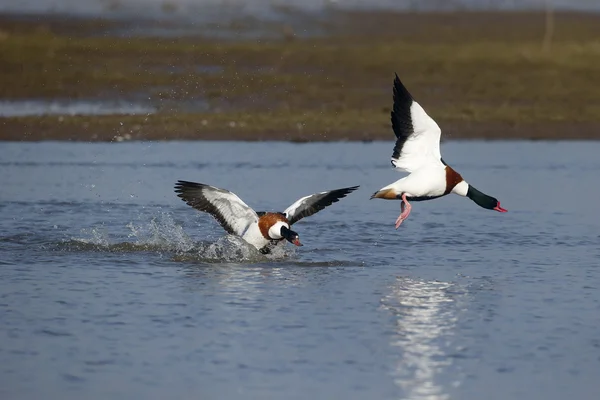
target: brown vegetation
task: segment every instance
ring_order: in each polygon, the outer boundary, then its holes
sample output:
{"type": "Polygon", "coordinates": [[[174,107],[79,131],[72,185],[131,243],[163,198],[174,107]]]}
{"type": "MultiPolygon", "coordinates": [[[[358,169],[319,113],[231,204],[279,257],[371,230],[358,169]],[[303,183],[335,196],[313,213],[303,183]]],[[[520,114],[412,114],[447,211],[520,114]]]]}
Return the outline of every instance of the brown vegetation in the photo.
{"type": "Polygon", "coordinates": [[[323,35],[301,38],[282,28],[278,36],[269,31],[270,38],[258,41],[234,35],[226,39],[197,36],[176,39],[95,35],[115,28],[116,22],[79,20],[20,21],[3,16],[0,40],[0,97],[5,100],[35,98],[127,99],[149,101],[158,109],[156,114],[133,116],[37,116],[0,118],[0,140],[30,140],[199,139],[282,140],[358,140],[391,139],[389,119],[393,73],[397,72],[412,94],[439,123],[446,138],[521,139],[600,139],[600,24],[600,15],[555,13],[552,46],[544,45],[544,13],[466,13],[426,14],[364,13],[338,13],[317,28],[323,35]]]}

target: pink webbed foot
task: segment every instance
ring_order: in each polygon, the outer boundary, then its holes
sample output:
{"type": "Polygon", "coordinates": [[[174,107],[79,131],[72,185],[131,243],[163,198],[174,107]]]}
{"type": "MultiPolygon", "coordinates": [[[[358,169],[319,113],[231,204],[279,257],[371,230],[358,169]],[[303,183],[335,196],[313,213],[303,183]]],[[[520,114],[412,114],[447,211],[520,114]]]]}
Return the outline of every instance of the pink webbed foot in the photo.
{"type": "Polygon", "coordinates": [[[398,229],[404,220],[401,214],[397,219],[395,223],[395,229],[398,229]]]}
{"type": "Polygon", "coordinates": [[[412,207],[406,198],[406,194],[403,194],[402,197],[401,209],[401,213],[397,219],[395,223],[395,229],[398,229],[402,223],[410,214],[412,207]]]}

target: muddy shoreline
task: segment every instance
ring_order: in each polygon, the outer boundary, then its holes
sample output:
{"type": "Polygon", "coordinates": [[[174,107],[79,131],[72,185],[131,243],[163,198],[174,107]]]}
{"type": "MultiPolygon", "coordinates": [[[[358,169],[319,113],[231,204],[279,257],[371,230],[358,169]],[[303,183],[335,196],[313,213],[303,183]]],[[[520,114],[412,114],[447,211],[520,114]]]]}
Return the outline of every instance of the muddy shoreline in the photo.
{"type": "Polygon", "coordinates": [[[21,141],[61,140],[76,141],[172,140],[282,140],[287,141],[390,140],[393,136],[389,123],[392,75],[397,72],[410,91],[442,128],[444,139],[529,140],[600,140],[600,14],[556,13],[554,33],[549,47],[543,47],[544,15],[533,12],[496,13],[492,12],[426,13],[338,12],[322,20],[307,20],[305,32],[297,31],[299,16],[292,25],[244,21],[217,27],[191,27],[178,37],[157,35],[151,28],[172,29],[171,25],[153,21],[139,21],[136,29],[136,21],[110,21],[97,19],[0,15],[0,140],[21,141]],[[148,105],[154,111],[139,115],[85,115],[85,111],[53,111],[53,115],[42,115],[44,111],[12,115],[1,107],[20,107],[18,102],[31,99],[43,105],[66,99],[70,101],[117,101],[148,105]]]}
{"type": "MultiPolygon", "coordinates": [[[[382,123],[362,129],[351,128],[343,129],[334,127],[299,129],[293,126],[276,128],[254,127],[232,121],[216,125],[210,123],[203,125],[201,120],[198,126],[160,121],[134,124],[116,122],[112,124],[102,124],[69,122],[67,118],[51,120],[39,118],[26,122],[19,119],[0,121],[0,140],[9,141],[70,141],[115,142],[138,140],[158,141],[177,140],[285,141],[298,142],[359,141],[394,140],[392,128],[382,123]]],[[[536,123],[524,125],[515,125],[499,123],[470,123],[451,122],[442,124],[442,140],[600,140],[600,123],[536,123]]]]}

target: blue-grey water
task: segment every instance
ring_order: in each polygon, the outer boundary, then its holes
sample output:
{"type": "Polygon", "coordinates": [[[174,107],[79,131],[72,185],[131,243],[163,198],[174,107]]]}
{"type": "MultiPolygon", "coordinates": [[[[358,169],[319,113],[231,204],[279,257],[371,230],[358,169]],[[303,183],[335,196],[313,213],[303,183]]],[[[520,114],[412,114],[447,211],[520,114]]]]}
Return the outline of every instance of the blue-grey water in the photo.
{"type": "Polygon", "coordinates": [[[14,399],[416,399],[596,399],[600,389],[600,221],[598,212],[600,160],[599,142],[444,142],[443,158],[477,188],[498,198],[509,213],[503,214],[481,209],[469,200],[455,196],[414,204],[412,214],[397,232],[394,227],[400,203],[368,199],[372,192],[400,177],[390,166],[391,142],[310,144],[221,142],[1,143],[0,151],[0,399],[14,399]],[[290,248],[270,260],[226,235],[212,218],[189,207],[173,194],[173,184],[179,179],[204,182],[232,190],[257,210],[281,210],[298,198],[318,191],[360,184],[360,190],[295,226],[305,247],[290,248]]]}
{"type": "Polygon", "coordinates": [[[83,15],[121,16],[179,18],[200,20],[235,15],[246,15],[262,18],[277,19],[282,12],[317,12],[333,9],[360,10],[379,9],[425,11],[433,11],[476,10],[480,9],[503,10],[541,9],[551,6],[557,9],[591,11],[598,12],[600,8],[597,0],[426,0],[224,0],[59,0],[3,0],[0,5],[0,12],[65,13],[83,15]]]}
{"type": "Polygon", "coordinates": [[[38,99],[16,100],[4,100],[0,99],[0,117],[16,117],[48,115],[68,116],[79,115],[113,115],[117,114],[130,115],[150,114],[156,112],[155,108],[150,105],[145,105],[129,101],[116,100],[110,101],[90,100],[54,99],[50,100],[38,99]]]}
{"type": "Polygon", "coordinates": [[[600,13],[600,2],[596,0],[388,0],[1,0],[0,13],[11,14],[15,17],[43,22],[46,18],[91,17],[115,21],[120,20],[125,22],[118,26],[99,28],[95,34],[103,36],[146,37],[165,37],[174,38],[200,35],[220,39],[245,39],[256,40],[281,38],[284,32],[292,32],[300,37],[311,37],[331,34],[328,28],[332,21],[331,17],[340,11],[403,11],[414,12],[509,11],[545,11],[550,10],[600,13]]]}

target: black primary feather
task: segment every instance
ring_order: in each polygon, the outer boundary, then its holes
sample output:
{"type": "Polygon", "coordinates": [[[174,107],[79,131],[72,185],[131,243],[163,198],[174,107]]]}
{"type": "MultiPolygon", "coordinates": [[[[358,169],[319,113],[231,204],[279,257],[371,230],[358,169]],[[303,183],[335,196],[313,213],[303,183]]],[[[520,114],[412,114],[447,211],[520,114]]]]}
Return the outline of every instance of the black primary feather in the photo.
{"type": "Polygon", "coordinates": [[[213,216],[228,233],[234,235],[236,234],[232,226],[230,226],[219,210],[211,203],[207,200],[203,193],[203,188],[210,186],[208,185],[186,181],[179,180],[175,186],[175,191],[179,197],[189,205],[200,211],[206,212],[213,216]]]}
{"type": "Polygon", "coordinates": [[[397,74],[395,76],[393,91],[393,109],[391,112],[391,120],[393,130],[397,138],[392,157],[396,159],[400,158],[402,148],[407,139],[414,133],[412,117],[411,116],[411,107],[414,100],[411,95],[401,82],[397,74]]]}
{"type": "Polygon", "coordinates": [[[297,208],[295,215],[288,215],[289,224],[291,225],[303,218],[310,216],[320,211],[343,198],[350,193],[359,188],[359,186],[355,186],[331,191],[317,195],[305,200],[306,201],[310,200],[310,204],[306,204],[306,202],[297,208]]]}

